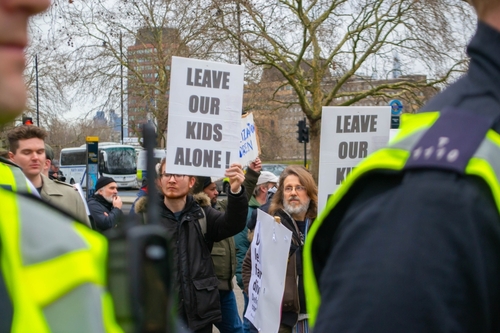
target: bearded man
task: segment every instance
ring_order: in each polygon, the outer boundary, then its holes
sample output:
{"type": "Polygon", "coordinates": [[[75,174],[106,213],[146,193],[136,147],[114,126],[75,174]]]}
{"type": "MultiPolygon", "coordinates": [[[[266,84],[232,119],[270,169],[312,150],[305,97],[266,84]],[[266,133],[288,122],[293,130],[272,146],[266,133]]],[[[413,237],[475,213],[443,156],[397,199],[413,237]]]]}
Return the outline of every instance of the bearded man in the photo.
{"type": "Polygon", "coordinates": [[[104,231],[117,225],[119,220],[123,218],[122,205],[122,200],[118,195],[117,184],[112,177],[100,177],[96,183],[95,192],[92,198],[88,199],[88,207],[93,220],[93,224],[98,231],[104,231]]]}
{"type": "MultiPolygon", "coordinates": [[[[282,309],[279,333],[307,332],[308,324],[304,293],[302,261],[302,248],[309,228],[317,213],[317,186],[310,172],[302,166],[296,165],[289,165],[280,176],[278,189],[272,199],[269,211],[271,216],[279,217],[282,224],[292,231],[292,237],[286,274],[284,295],[282,301],[282,309]]],[[[251,266],[250,251],[248,251],[243,264],[243,281],[247,293],[250,278],[251,266]]]]}

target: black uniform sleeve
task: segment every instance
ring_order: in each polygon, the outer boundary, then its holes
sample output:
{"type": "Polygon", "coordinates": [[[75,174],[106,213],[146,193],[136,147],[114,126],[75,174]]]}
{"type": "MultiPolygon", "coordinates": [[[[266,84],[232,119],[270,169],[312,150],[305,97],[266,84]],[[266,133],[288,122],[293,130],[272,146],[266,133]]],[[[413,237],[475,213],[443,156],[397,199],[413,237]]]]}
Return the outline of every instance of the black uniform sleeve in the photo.
{"type": "MultiPolygon", "coordinates": [[[[500,218],[489,189],[481,180],[438,171],[409,172],[400,185],[383,191],[374,196],[356,198],[347,209],[335,234],[328,238],[322,234],[321,242],[334,244],[329,254],[325,255],[326,265],[319,278],[319,285],[322,301],[314,332],[372,332],[376,333],[407,332],[500,332],[500,326],[500,226],[500,218]]],[[[371,186],[368,182],[363,189],[369,191],[371,186]]],[[[334,223],[327,220],[323,223],[334,223]]]]}
{"type": "Polygon", "coordinates": [[[237,194],[228,193],[228,202],[226,212],[221,212],[210,207],[206,207],[205,211],[207,223],[207,237],[212,241],[216,242],[235,235],[244,229],[248,210],[248,201],[245,192],[244,185],[239,193],[237,194]]]}

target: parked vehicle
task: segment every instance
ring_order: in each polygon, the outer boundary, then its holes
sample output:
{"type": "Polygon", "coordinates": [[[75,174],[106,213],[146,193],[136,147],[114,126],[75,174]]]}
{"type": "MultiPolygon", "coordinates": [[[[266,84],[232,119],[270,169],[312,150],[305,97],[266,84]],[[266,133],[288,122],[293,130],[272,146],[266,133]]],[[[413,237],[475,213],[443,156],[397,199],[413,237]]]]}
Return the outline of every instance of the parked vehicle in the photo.
{"type": "MultiPolygon", "coordinates": [[[[142,183],[142,180],[146,178],[147,176],[147,152],[144,148],[144,150],[139,151],[137,158],[137,170],[136,179],[138,187],[141,187],[142,183]]],[[[154,158],[155,164],[160,162],[162,158],[166,157],[166,150],[164,149],[154,149],[154,158]]]]}
{"type": "MultiPolygon", "coordinates": [[[[271,172],[277,176],[279,177],[283,171],[287,166],[286,164],[262,164],[262,171],[267,171],[271,172]]],[[[218,192],[221,193],[227,194],[229,189],[229,179],[227,178],[222,178],[214,182],[216,183],[218,192]]]]}
{"type": "MultiPolygon", "coordinates": [[[[136,157],[134,147],[120,144],[103,142],[99,144],[99,160],[98,164],[99,172],[99,176],[105,176],[114,178],[119,188],[134,188],[137,186],[136,179],[136,157]]],[[[72,184],[79,183],[84,189],[86,186],[86,169],[87,159],[86,144],[79,147],[69,148],[65,148],[61,150],[60,159],[60,169],[66,177],[66,182],[72,184]]]]}
{"type": "Polygon", "coordinates": [[[271,172],[277,176],[279,177],[284,170],[287,166],[286,164],[262,164],[262,171],[267,171],[271,172]]]}

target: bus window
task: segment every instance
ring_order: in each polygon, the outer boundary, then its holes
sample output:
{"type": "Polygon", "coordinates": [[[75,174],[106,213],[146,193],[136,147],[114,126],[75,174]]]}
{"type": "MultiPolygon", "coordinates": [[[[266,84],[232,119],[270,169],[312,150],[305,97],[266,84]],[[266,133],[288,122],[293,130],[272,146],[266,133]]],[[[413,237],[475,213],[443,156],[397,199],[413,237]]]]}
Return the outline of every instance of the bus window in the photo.
{"type": "Polygon", "coordinates": [[[60,163],[62,165],[68,166],[75,165],[86,165],[86,151],[80,151],[64,152],[64,150],[61,154],[60,163]]]}
{"type": "Polygon", "coordinates": [[[118,175],[131,174],[136,174],[136,157],[134,149],[112,148],[106,148],[104,158],[104,166],[107,170],[106,174],[107,173],[118,175]]]}

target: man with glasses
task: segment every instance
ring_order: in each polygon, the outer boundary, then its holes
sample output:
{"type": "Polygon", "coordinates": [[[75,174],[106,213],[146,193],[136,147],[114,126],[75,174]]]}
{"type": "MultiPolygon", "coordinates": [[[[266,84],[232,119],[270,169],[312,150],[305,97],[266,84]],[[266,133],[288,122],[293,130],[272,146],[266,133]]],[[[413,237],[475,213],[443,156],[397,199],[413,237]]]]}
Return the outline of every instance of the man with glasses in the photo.
{"type": "MultiPolygon", "coordinates": [[[[307,314],[305,304],[302,268],[302,248],[307,235],[307,231],[317,214],[317,186],[310,172],[301,165],[289,165],[282,173],[279,179],[278,189],[272,199],[269,214],[280,218],[281,223],[293,232],[286,274],[285,287],[282,303],[281,323],[279,333],[308,332],[307,314]]],[[[245,292],[248,292],[248,286],[250,278],[251,266],[250,251],[248,251],[243,264],[243,280],[245,287],[245,292]]]]}
{"type": "MultiPolygon", "coordinates": [[[[176,267],[176,273],[178,308],[179,314],[189,329],[196,333],[211,333],[213,324],[222,320],[220,299],[218,287],[220,281],[216,276],[211,256],[213,244],[236,234],[244,228],[248,209],[247,200],[242,184],[245,177],[240,164],[233,164],[225,171],[225,176],[229,178],[230,190],[228,194],[227,207],[225,212],[218,211],[211,206],[208,197],[206,203],[200,202],[192,194],[197,177],[167,173],[165,159],[160,162],[159,175],[159,184],[161,195],[158,201],[160,213],[160,221],[167,229],[170,235],[173,246],[173,262],[176,267]]],[[[137,203],[136,210],[143,218],[146,211],[147,197],[143,197],[137,203]]]]}

